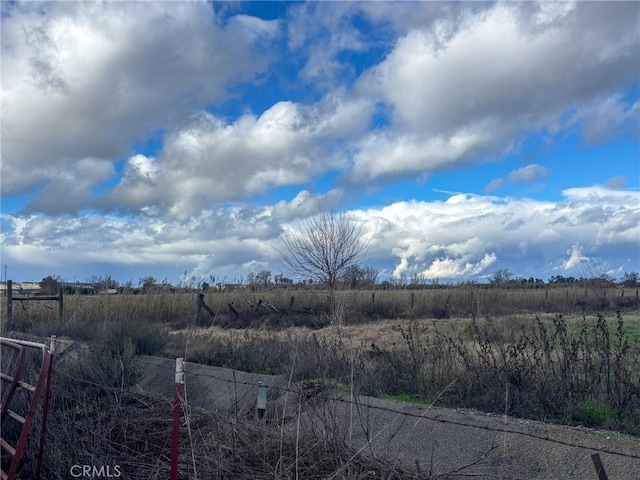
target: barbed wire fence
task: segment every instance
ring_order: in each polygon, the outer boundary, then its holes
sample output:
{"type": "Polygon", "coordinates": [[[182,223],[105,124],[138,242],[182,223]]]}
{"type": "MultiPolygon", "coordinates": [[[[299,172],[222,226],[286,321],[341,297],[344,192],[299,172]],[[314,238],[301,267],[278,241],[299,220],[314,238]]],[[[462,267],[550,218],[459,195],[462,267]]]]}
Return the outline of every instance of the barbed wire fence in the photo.
{"type": "MultiPolygon", "coordinates": [[[[366,404],[367,408],[412,418],[428,420],[440,423],[490,431],[498,433],[504,433],[524,436],[547,442],[554,443],[571,447],[640,460],[640,455],[632,454],[599,447],[587,446],[550,437],[522,431],[505,428],[499,428],[486,425],[481,425],[430,416],[424,413],[418,414],[412,412],[408,412],[378,405],[366,404]]],[[[190,372],[186,371],[187,376],[193,376],[206,377],[232,384],[251,386],[257,388],[264,385],[259,382],[250,382],[238,380],[233,380],[212,374],[208,374],[196,372],[190,372]]],[[[315,398],[320,398],[326,401],[332,402],[336,402],[358,406],[363,406],[362,402],[360,402],[336,396],[328,397],[324,394],[309,392],[305,392],[305,395],[315,398]]],[[[142,360],[140,360],[141,363],[172,372],[171,368],[142,360]]],[[[295,394],[301,394],[300,389],[289,388],[278,386],[279,390],[295,394]]]]}
{"type": "MultiPolygon", "coordinates": [[[[189,428],[187,442],[191,442],[190,417],[190,406],[187,401],[188,381],[189,377],[200,377],[226,383],[233,387],[242,386],[255,389],[255,408],[266,408],[265,388],[277,390],[277,395],[289,394],[303,396],[309,401],[317,400],[325,404],[342,404],[353,410],[362,411],[363,409],[384,412],[398,418],[415,420],[414,427],[422,420],[465,428],[482,430],[504,435],[515,435],[532,438],[540,441],[591,452],[591,457],[599,479],[607,479],[599,454],[606,454],[640,461],[640,454],[615,450],[616,449],[594,446],[590,446],[546,435],[510,428],[505,425],[499,427],[456,420],[429,414],[430,406],[422,408],[418,413],[383,405],[366,403],[352,392],[349,397],[328,387],[323,389],[302,389],[300,385],[291,381],[269,386],[258,380],[252,381],[242,380],[236,377],[235,372],[232,379],[210,372],[195,371],[189,366],[208,367],[204,365],[184,362],[186,366],[184,370],[185,388],[176,395],[179,411],[189,428]]],[[[148,361],[143,357],[138,357],[137,361],[142,365],[153,367],[167,372],[167,378],[171,378],[176,372],[166,359],[161,360],[165,363],[160,364],[148,361]]],[[[92,384],[105,389],[123,390],[94,383],[88,380],[69,377],[76,383],[92,384]]],[[[378,432],[372,435],[367,431],[367,441],[360,450],[356,450],[355,456],[382,432],[378,432]]],[[[460,468],[466,468],[475,464],[496,447],[492,447],[483,457],[460,468]]],[[[195,458],[191,458],[193,471],[196,469],[195,458]]],[[[236,395],[235,413],[237,418],[238,399],[236,395]]],[[[140,394],[140,391],[126,390],[132,394],[140,394]]],[[[66,372],[55,372],[60,375],[69,376],[66,372]]],[[[176,404],[174,400],[172,412],[175,412],[176,404]]],[[[416,478],[431,478],[431,474],[427,477],[422,476],[416,478]]],[[[416,466],[420,474],[420,464],[416,466]]],[[[416,407],[415,403],[406,406],[416,407]]],[[[165,398],[171,405],[171,399],[165,398]]],[[[387,429],[391,425],[387,425],[382,428],[387,429]]],[[[349,437],[351,433],[351,427],[349,427],[349,437]]],[[[255,419],[259,418],[256,411],[255,419]]]]}

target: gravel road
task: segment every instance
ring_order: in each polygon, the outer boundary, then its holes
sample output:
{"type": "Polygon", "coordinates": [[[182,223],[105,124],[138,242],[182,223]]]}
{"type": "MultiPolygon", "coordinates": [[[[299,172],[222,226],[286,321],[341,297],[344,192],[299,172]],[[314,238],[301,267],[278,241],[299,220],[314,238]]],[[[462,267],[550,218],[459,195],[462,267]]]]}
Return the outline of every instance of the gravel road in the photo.
{"type": "MultiPolygon", "coordinates": [[[[426,473],[442,474],[462,469],[448,478],[553,480],[558,479],[596,479],[597,475],[591,458],[591,454],[599,454],[610,480],[635,480],[640,478],[640,439],[612,432],[562,426],[471,411],[431,407],[367,397],[357,397],[352,403],[348,394],[310,383],[290,385],[284,377],[260,375],[220,368],[188,363],[186,367],[186,389],[188,404],[212,411],[252,415],[256,402],[258,381],[268,387],[267,417],[272,421],[283,421],[293,429],[299,412],[302,423],[328,428],[340,435],[358,449],[365,449],[426,473]]],[[[142,392],[157,394],[173,398],[175,360],[141,356],[144,374],[137,387],[142,392]]]]}

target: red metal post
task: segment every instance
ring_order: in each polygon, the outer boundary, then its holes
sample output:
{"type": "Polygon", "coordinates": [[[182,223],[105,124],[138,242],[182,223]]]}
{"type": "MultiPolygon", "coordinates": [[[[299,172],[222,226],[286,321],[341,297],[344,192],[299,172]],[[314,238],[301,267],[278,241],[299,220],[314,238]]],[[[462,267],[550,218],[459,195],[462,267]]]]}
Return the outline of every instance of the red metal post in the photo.
{"type": "Polygon", "coordinates": [[[184,379],[184,368],[183,357],[176,358],[175,383],[175,390],[173,410],[173,421],[172,444],[171,470],[170,475],[170,480],[177,480],[178,476],[179,438],[180,417],[181,407],[181,400],[183,391],[184,379]]]}
{"type": "Polygon", "coordinates": [[[46,439],[46,430],[51,393],[51,378],[53,370],[53,356],[56,350],[56,335],[51,335],[49,351],[51,359],[47,374],[47,379],[42,417],[42,424],[40,441],[38,459],[35,475],[36,480],[40,478],[44,457],[44,447],[46,439]]]}

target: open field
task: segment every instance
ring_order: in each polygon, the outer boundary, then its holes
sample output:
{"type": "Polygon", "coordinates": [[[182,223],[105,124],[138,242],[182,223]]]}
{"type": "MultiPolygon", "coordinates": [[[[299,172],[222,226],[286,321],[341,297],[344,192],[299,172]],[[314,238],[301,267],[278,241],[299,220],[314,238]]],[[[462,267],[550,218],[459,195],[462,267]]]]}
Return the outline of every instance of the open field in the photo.
{"type": "MultiPolygon", "coordinates": [[[[138,354],[185,358],[189,362],[259,373],[280,374],[292,380],[318,382],[348,393],[456,408],[465,408],[526,419],[602,428],[640,437],[640,309],[636,289],[586,290],[582,288],[513,289],[457,288],[414,290],[339,291],[338,315],[330,319],[326,292],[319,290],[294,291],[288,290],[221,292],[209,292],[202,298],[211,311],[198,306],[198,293],[154,293],[141,295],[93,296],[64,296],[64,320],[59,320],[56,302],[34,302],[14,300],[12,324],[7,326],[5,297],[2,306],[2,335],[70,338],[90,348],[90,358],[75,365],[60,378],[54,411],[59,405],[63,423],[53,427],[57,438],[73,438],[74,434],[96,435],[89,425],[76,427],[79,418],[62,414],[77,396],[85,419],[114,408],[122,412],[124,423],[106,421],[99,425],[103,436],[121,435],[135,440],[139,464],[158,454],[164,461],[146,464],[139,478],[166,471],[166,454],[161,446],[142,448],[136,439],[145,437],[144,430],[164,422],[153,419],[161,405],[130,397],[125,386],[134,384],[139,375],[138,354]],[[64,383],[64,375],[83,382],[64,383]],[[148,416],[139,426],[133,418],[148,416]],[[98,389],[89,395],[88,384],[98,389]]],[[[260,452],[260,458],[254,459],[267,476],[275,474],[273,468],[284,468],[280,479],[297,474],[301,437],[272,437],[282,456],[278,461],[268,444],[252,445],[252,425],[237,425],[219,433],[222,443],[212,444],[207,430],[199,430],[202,444],[190,453],[198,460],[210,448],[225,450],[225,442],[234,442],[247,452],[260,452]]],[[[336,478],[359,478],[365,465],[375,465],[390,478],[411,478],[383,460],[369,457],[356,465],[336,452],[349,452],[341,441],[331,436],[318,437],[317,432],[303,441],[326,446],[322,454],[332,459],[328,466],[315,457],[306,460],[323,475],[341,472],[336,478]]],[[[109,443],[111,450],[102,452],[108,459],[128,454],[109,443]]],[[[228,469],[240,468],[232,457],[228,469]]],[[[237,475],[223,478],[242,478],[243,470],[237,470],[237,475]]],[[[96,447],[85,443],[84,454],[96,447]]],[[[203,428],[212,420],[201,418],[203,428]]]]}
{"type": "MultiPolygon", "coordinates": [[[[248,289],[228,292],[208,291],[203,299],[214,315],[203,310],[196,316],[199,292],[159,292],[136,295],[65,295],[64,300],[64,323],[57,320],[57,305],[53,302],[34,302],[14,300],[13,313],[14,325],[6,326],[6,297],[1,297],[0,313],[3,319],[3,328],[27,331],[44,327],[43,335],[58,333],[89,339],[93,337],[96,329],[114,322],[141,322],[175,328],[216,325],[233,328],[260,327],[266,323],[270,329],[294,326],[318,328],[328,325],[328,293],[321,289],[308,289],[302,290],[280,289],[252,291],[248,289]],[[264,305],[272,305],[276,310],[267,309],[264,305]]],[[[383,319],[441,319],[498,317],[528,314],[559,314],[568,317],[620,311],[624,314],[640,312],[640,288],[549,287],[537,288],[486,288],[479,286],[438,287],[412,290],[345,290],[337,292],[339,323],[347,325],[383,319]]]]}
{"type": "Polygon", "coordinates": [[[467,287],[453,287],[413,290],[338,291],[339,315],[330,322],[326,290],[209,291],[203,298],[211,313],[201,308],[197,314],[198,293],[154,293],[141,295],[91,296],[65,295],[63,321],[58,320],[56,304],[14,301],[12,325],[2,328],[41,336],[56,335],[95,344],[113,343],[130,346],[136,353],[186,357],[188,361],[254,372],[283,373],[295,377],[321,379],[352,388],[363,394],[431,401],[453,380],[456,385],[438,400],[442,405],[468,407],[491,412],[505,412],[504,397],[510,398],[506,408],[511,415],[571,424],[582,424],[611,428],[636,435],[640,434],[640,346],[640,303],[637,289],[553,288],[522,289],[467,287]]]}

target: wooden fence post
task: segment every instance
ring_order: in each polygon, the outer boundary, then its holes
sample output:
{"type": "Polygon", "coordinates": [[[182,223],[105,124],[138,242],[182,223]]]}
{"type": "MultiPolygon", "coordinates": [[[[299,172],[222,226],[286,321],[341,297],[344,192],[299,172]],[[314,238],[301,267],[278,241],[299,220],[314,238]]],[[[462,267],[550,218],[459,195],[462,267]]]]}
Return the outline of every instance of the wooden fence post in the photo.
{"type": "Polygon", "coordinates": [[[197,299],[197,306],[195,315],[193,323],[197,325],[199,322],[200,315],[204,301],[204,293],[199,293],[197,299]]]}
{"type": "Polygon", "coordinates": [[[64,304],[63,300],[64,294],[64,287],[60,287],[59,290],[59,318],[61,323],[64,323],[64,304]]]}
{"type": "Polygon", "coordinates": [[[608,478],[601,460],[599,454],[592,454],[591,457],[593,463],[599,480],[608,480],[608,478]]]}
{"type": "Polygon", "coordinates": [[[6,292],[7,296],[7,329],[11,328],[12,320],[12,307],[13,297],[12,280],[7,280],[7,288],[6,292]]]}

